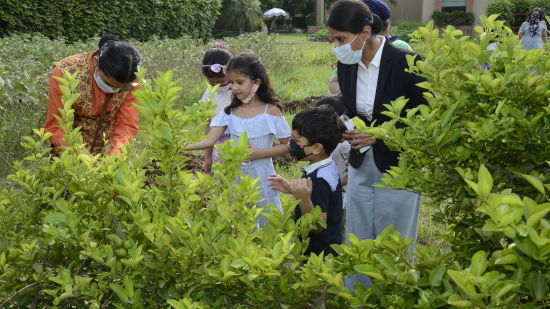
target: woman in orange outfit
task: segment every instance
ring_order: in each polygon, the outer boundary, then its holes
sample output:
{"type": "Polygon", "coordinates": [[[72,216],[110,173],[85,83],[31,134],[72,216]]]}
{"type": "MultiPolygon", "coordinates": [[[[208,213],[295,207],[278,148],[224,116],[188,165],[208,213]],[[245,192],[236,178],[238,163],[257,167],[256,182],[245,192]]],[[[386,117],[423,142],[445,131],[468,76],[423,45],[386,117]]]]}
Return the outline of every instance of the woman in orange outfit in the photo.
{"type": "Polygon", "coordinates": [[[138,103],[132,93],[138,89],[135,74],[141,58],[138,52],[130,43],[120,40],[113,36],[109,35],[102,38],[99,43],[99,50],[70,56],[56,63],[52,71],[49,86],[49,100],[45,131],[53,134],[50,139],[55,153],[60,152],[60,146],[68,146],[64,139],[65,133],[53,115],[60,115],[59,110],[63,108],[61,100],[62,93],[59,88],[60,82],[53,77],[62,77],[64,70],[73,73],[77,72],[76,79],[78,83],[76,90],[80,95],[72,107],[75,113],[74,127],[80,127],[84,142],[88,150],[93,154],[101,154],[105,152],[105,140],[110,144],[109,156],[116,153],[121,146],[128,143],[138,132],[139,115],[133,104],[138,103]]]}

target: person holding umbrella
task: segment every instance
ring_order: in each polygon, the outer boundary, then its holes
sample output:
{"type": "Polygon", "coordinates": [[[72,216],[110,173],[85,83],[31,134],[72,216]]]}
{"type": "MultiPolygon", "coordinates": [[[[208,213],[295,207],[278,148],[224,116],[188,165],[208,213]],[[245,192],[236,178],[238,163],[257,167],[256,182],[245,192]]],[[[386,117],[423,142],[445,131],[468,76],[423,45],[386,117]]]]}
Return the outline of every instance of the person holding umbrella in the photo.
{"type": "Polygon", "coordinates": [[[283,18],[289,15],[288,14],[286,11],[285,11],[279,8],[272,8],[264,13],[263,16],[264,18],[268,19],[272,19],[272,28],[275,21],[275,18],[279,16],[283,16],[283,18]]]}

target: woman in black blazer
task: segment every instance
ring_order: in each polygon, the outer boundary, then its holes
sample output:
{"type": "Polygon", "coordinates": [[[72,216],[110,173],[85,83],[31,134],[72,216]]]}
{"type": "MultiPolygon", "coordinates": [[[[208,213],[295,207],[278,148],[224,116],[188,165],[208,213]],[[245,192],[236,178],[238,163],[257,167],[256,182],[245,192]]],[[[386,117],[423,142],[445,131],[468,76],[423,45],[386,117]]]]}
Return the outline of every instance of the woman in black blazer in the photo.
{"type": "MultiPolygon", "coordinates": [[[[381,113],[386,109],[383,105],[403,95],[409,100],[403,112],[426,102],[423,96],[423,90],[415,85],[425,80],[417,75],[405,72],[407,66],[406,55],[413,53],[394,46],[382,36],[377,35],[381,28],[381,22],[377,15],[371,13],[368,7],[363,2],[356,0],[339,0],[332,7],[328,21],[329,31],[338,60],[338,80],[349,118],[359,117],[369,125],[373,123],[379,125],[390,119],[381,113]]],[[[350,157],[350,167],[348,179],[348,200],[346,212],[346,233],[353,233],[360,239],[375,239],[387,226],[391,225],[400,232],[403,238],[416,238],[420,196],[413,192],[398,190],[384,190],[372,186],[377,183],[381,183],[380,176],[392,166],[397,165],[399,153],[392,151],[381,141],[368,134],[347,131],[344,137],[352,146],[350,157]]],[[[353,289],[353,284],[356,280],[368,288],[370,281],[365,275],[353,275],[345,281],[348,288],[353,289]]]]}

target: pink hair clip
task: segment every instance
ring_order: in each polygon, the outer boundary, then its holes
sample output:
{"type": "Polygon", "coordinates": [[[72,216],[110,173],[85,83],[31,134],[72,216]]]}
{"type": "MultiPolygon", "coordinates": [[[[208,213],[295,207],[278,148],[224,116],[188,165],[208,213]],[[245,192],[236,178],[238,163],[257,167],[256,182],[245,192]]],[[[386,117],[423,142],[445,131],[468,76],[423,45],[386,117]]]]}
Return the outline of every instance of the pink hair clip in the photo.
{"type": "Polygon", "coordinates": [[[227,49],[227,46],[222,43],[218,42],[215,42],[213,45],[214,49],[215,48],[227,49]]]}

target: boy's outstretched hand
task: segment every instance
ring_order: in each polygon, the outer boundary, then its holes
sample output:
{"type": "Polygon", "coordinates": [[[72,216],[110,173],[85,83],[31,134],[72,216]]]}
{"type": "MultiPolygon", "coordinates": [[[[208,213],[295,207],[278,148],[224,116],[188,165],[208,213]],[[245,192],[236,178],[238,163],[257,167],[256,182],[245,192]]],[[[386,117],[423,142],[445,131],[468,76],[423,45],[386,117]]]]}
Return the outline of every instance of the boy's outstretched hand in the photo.
{"type": "Polygon", "coordinates": [[[281,176],[277,174],[271,174],[267,179],[269,183],[269,187],[274,190],[281,192],[281,193],[292,194],[292,190],[291,185],[286,179],[281,176]]]}
{"type": "Polygon", "coordinates": [[[292,193],[296,199],[302,200],[302,201],[311,199],[312,189],[312,182],[311,178],[301,178],[295,181],[290,185],[292,193]]]}

